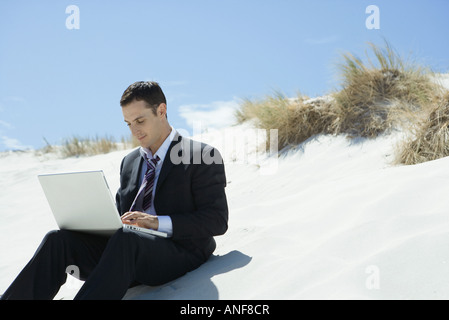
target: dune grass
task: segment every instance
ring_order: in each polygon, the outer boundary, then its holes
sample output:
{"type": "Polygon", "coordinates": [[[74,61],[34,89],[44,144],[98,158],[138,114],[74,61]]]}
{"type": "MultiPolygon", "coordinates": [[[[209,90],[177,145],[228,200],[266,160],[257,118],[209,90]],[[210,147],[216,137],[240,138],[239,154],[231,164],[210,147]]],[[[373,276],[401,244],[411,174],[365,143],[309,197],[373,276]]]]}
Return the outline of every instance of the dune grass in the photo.
{"type": "Polygon", "coordinates": [[[236,121],[240,123],[252,119],[257,127],[264,129],[278,129],[279,148],[298,144],[317,134],[344,134],[351,138],[374,138],[398,128],[406,128],[426,117],[441,94],[443,88],[432,80],[433,74],[430,69],[402,59],[386,41],[384,48],[369,43],[365,61],[349,53],[344,53],[338,68],[341,81],[341,89],[326,96],[319,98],[311,99],[300,94],[294,99],[287,98],[284,94],[277,92],[273,95],[255,101],[245,100],[235,114],[236,121]]]}
{"type": "Polygon", "coordinates": [[[386,41],[383,48],[370,43],[365,62],[349,53],[342,54],[343,61],[339,66],[342,88],[339,92],[334,94],[336,105],[342,115],[340,132],[355,136],[372,138],[389,131],[405,119],[409,119],[412,113],[418,113],[427,109],[439,91],[438,85],[433,82],[431,78],[433,74],[429,69],[412,62],[407,62],[398,55],[386,41]]]}
{"type": "Polygon", "coordinates": [[[86,138],[82,138],[74,136],[65,140],[62,146],[61,152],[63,157],[71,157],[83,155],[92,155],[109,153],[109,152],[117,150],[117,144],[113,137],[104,137],[86,138]]]}
{"type": "Polygon", "coordinates": [[[127,137],[122,137],[120,143],[116,141],[114,137],[110,136],[81,137],[75,135],[71,137],[64,139],[61,145],[52,145],[44,138],[46,146],[36,151],[38,155],[50,153],[58,154],[62,158],[85,156],[89,156],[108,153],[113,151],[137,147],[139,145],[135,138],[131,136],[127,137]]]}
{"type": "Polygon", "coordinates": [[[273,95],[257,101],[246,100],[237,111],[235,115],[239,123],[251,119],[255,120],[256,127],[267,130],[274,129],[278,129],[278,147],[281,149],[287,146],[299,144],[314,135],[322,133],[334,133],[337,116],[332,108],[332,102],[325,98],[311,99],[298,93],[297,99],[289,99],[283,94],[278,92],[273,95]]]}
{"type": "Polygon", "coordinates": [[[411,135],[410,133],[409,138],[399,144],[397,151],[395,162],[399,164],[411,165],[438,159],[444,157],[449,156],[449,90],[436,101],[434,106],[425,118],[418,120],[416,124],[410,127],[411,135]]]}

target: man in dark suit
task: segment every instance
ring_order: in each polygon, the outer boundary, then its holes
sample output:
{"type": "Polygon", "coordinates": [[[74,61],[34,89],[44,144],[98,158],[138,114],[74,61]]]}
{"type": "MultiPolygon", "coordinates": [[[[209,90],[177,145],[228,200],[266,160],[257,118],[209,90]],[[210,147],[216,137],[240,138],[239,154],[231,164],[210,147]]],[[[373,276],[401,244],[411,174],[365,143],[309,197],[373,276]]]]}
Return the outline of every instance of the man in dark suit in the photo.
{"type": "Polygon", "coordinates": [[[225,192],[226,181],[223,161],[218,151],[210,146],[180,136],[168,123],[166,99],[157,82],[135,82],[125,90],[120,101],[125,122],[129,126],[133,136],[139,141],[141,147],[133,151],[123,159],[120,171],[120,187],[116,196],[116,204],[124,223],[165,232],[169,238],[163,238],[149,234],[121,228],[109,238],[101,236],[61,230],[49,232],[30,261],[0,299],[52,299],[66,280],[66,267],[73,265],[79,269],[81,279],[86,281],[74,299],[121,299],[132,284],[161,285],[197,268],[208,259],[215,249],[215,236],[224,234],[227,230],[228,210],[225,192]]]}

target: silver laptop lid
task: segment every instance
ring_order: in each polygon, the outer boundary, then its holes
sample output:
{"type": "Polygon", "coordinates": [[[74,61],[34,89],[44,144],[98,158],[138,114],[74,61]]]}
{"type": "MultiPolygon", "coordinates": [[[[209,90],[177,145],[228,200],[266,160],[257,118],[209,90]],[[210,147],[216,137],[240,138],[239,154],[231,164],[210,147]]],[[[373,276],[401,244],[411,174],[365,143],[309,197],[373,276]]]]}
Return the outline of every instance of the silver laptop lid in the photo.
{"type": "Polygon", "coordinates": [[[60,229],[107,234],[111,234],[123,226],[116,208],[115,203],[104,175],[103,171],[90,171],[88,172],[80,172],[39,175],[38,178],[40,182],[56,221],[60,229]]]}

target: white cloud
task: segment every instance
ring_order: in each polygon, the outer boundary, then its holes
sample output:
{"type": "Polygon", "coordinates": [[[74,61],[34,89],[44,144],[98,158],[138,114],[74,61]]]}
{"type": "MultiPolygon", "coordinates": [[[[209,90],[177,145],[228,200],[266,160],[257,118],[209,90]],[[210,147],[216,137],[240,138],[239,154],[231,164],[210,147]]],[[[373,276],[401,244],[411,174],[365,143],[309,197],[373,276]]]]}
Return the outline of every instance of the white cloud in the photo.
{"type": "Polygon", "coordinates": [[[236,101],[232,100],[233,101],[216,101],[209,104],[187,105],[180,106],[179,109],[180,116],[184,118],[189,126],[192,127],[196,124],[200,123],[202,128],[217,129],[227,127],[235,123],[234,112],[240,106],[236,101]]]}
{"type": "Polygon", "coordinates": [[[19,140],[5,136],[1,136],[1,141],[4,146],[6,149],[15,150],[20,150],[29,149],[33,148],[31,146],[23,145],[19,140]]]}
{"type": "Polygon", "coordinates": [[[1,120],[0,121],[0,126],[2,126],[8,129],[10,129],[14,128],[13,125],[12,125],[9,123],[5,121],[1,120]]]}

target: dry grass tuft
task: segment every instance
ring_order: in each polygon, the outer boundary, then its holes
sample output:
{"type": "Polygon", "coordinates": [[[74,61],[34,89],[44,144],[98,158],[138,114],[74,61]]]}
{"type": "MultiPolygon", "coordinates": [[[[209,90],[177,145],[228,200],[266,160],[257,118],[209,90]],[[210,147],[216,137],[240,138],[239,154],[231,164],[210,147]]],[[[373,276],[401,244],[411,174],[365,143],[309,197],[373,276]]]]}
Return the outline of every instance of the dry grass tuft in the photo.
{"type": "Polygon", "coordinates": [[[438,159],[444,157],[449,156],[449,90],[436,102],[434,107],[425,118],[418,121],[416,125],[411,128],[412,133],[412,137],[399,145],[395,162],[401,164],[411,165],[438,159]]]}
{"type": "Polygon", "coordinates": [[[118,150],[134,148],[138,146],[139,142],[132,136],[121,138],[121,143],[117,143],[112,136],[101,137],[97,136],[94,138],[82,138],[78,136],[74,136],[70,138],[64,139],[62,145],[52,145],[44,138],[46,146],[35,151],[35,155],[41,156],[47,154],[56,154],[62,158],[85,156],[89,156],[107,153],[118,150]]]}
{"type": "Polygon", "coordinates": [[[419,112],[426,108],[440,88],[431,79],[432,71],[413,63],[407,63],[393,50],[389,44],[385,42],[385,48],[380,48],[373,44],[369,44],[374,61],[367,52],[368,59],[366,63],[349,53],[343,55],[344,63],[339,65],[342,79],[342,90],[334,95],[337,106],[343,116],[340,131],[353,136],[372,138],[389,131],[401,122],[406,112],[419,112]]]}
{"type": "Polygon", "coordinates": [[[61,153],[63,157],[74,157],[84,155],[88,156],[108,153],[117,150],[117,145],[113,137],[104,137],[86,138],[82,138],[75,136],[65,140],[62,146],[61,153]]]}
{"type": "Polygon", "coordinates": [[[296,145],[319,133],[332,133],[336,116],[333,112],[331,105],[331,101],[325,98],[311,99],[300,94],[294,99],[287,98],[281,93],[277,92],[272,96],[268,96],[264,99],[257,101],[252,101],[246,100],[236,114],[237,121],[240,123],[247,120],[254,119],[257,127],[265,130],[278,129],[278,147],[281,149],[289,145],[296,145]]]}

